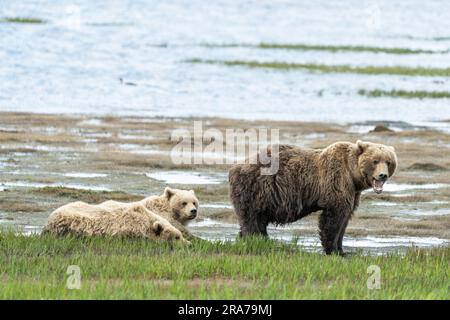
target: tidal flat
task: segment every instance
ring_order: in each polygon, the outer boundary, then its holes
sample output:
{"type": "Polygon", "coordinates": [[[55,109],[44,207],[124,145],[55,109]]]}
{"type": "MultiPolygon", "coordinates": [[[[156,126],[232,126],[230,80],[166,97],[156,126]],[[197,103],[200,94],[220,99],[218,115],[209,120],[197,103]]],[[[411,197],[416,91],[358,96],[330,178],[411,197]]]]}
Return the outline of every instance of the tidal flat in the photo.
{"type": "MultiPolygon", "coordinates": [[[[227,129],[278,128],[280,142],[311,148],[322,148],[336,141],[355,141],[359,139],[383,143],[395,146],[399,161],[398,172],[388,182],[383,193],[378,195],[369,190],[363,193],[360,207],[350,222],[344,243],[349,250],[382,253],[406,250],[410,246],[429,247],[447,245],[450,238],[450,213],[449,208],[450,188],[450,135],[444,130],[398,123],[337,124],[290,121],[251,121],[215,118],[179,118],[70,116],[4,112],[0,118],[0,225],[5,228],[13,228],[22,233],[39,232],[50,213],[60,205],[76,200],[97,203],[110,199],[122,201],[135,201],[146,196],[161,193],[165,186],[195,190],[200,200],[200,214],[190,227],[193,233],[207,240],[235,241],[239,226],[228,196],[227,172],[231,164],[217,162],[198,164],[193,163],[175,164],[171,158],[171,151],[178,142],[170,138],[175,129],[193,130],[194,121],[201,122],[205,131],[212,128],[224,133],[227,129]],[[377,126],[383,129],[373,130],[377,126]]],[[[316,213],[289,226],[270,227],[272,238],[287,242],[295,241],[306,250],[321,252],[317,232],[317,219],[320,214],[316,213]]],[[[218,160],[224,154],[208,152],[209,159],[218,160]]],[[[202,149],[211,141],[202,138],[202,149]]]]}

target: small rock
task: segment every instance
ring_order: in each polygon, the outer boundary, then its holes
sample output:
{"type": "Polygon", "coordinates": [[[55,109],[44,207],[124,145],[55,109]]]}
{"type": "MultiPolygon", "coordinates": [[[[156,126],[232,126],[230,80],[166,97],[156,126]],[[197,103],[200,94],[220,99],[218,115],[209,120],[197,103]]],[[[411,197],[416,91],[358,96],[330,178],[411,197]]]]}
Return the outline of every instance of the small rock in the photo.
{"type": "Polygon", "coordinates": [[[369,131],[372,132],[394,132],[394,130],[390,129],[387,127],[383,125],[376,125],[373,130],[369,131]]]}

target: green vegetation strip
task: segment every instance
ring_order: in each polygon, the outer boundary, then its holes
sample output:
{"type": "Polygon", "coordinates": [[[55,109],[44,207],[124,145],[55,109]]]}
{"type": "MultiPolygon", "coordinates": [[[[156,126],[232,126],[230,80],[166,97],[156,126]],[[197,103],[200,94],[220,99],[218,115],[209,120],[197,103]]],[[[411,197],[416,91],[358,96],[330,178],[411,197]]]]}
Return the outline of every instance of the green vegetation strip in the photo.
{"type": "Polygon", "coordinates": [[[387,97],[410,98],[416,98],[420,99],[429,98],[437,99],[446,98],[450,98],[450,92],[442,91],[416,91],[394,90],[389,91],[381,90],[368,90],[360,89],[357,94],[370,97],[387,97]]]}
{"type": "Polygon", "coordinates": [[[420,49],[379,47],[365,46],[337,45],[319,45],[297,44],[272,44],[268,43],[252,44],[213,44],[205,43],[200,46],[211,48],[244,48],[267,49],[279,49],[303,51],[317,51],[340,52],[371,52],[376,53],[399,54],[441,54],[448,53],[450,50],[428,50],[420,49]]]}
{"type": "Polygon", "coordinates": [[[41,24],[46,22],[47,21],[38,18],[22,17],[8,17],[4,18],[0,18],[0,23],[13,23],[32,24],[41,24]]]}
{"type": "Polygon", "coordinates": [[[313,72],[334,73],[349,73],[375,75],[383,74],[392,75],[417,76],[450,76],[450,68],[429,68],[419,67],[415,68],[398,66],[364,66],[360,67],[347,65],[333,65],[311,64],[290,63],[284,62],[265,62],[236,60],[213,60],[191,59],[189,60],[185,60],[186,63],[205,64],[213,64],[229,66],[242,66],[250,68],[273,69],[286,71],[289,70],[304,70],[313,72]]]}
{"type": "Polygon", "coordinates": [[[356,254],[345,258],[305,252],[296,246],[263,239],[250,239],[233,243],[198,241],[186,246],[136,239],[55,237],[48,235],[42,236],[38,235],[26,236],[4,231],[0,233],[0,299],[121,299],[181,299],[303,299],[448,299],[450,247],[422,250],[412,249],[404,255],[394,254],[379,256],[356,254]],[[66,285],[69,276],[66,271],[70,265],[79,266],[81,273],[81,286],[79,290],[69,290],[66,285]],[[378,266],[380,270],[381,288],[376,290],[369,290],[366,284],[371,274],[368,266],[378,266]]]}

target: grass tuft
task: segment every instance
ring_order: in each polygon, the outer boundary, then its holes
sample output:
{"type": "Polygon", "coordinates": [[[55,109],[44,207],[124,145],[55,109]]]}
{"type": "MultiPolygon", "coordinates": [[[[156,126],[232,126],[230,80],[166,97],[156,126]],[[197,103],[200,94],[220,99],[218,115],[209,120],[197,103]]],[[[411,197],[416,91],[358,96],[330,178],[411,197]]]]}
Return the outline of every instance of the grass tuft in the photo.
{"type": "Polygon", "coordinates": [[[299,44],[275,44],[271,43],[249,44],[215,44],[205,43],[200,46],[211,48],[244,48],[267,49],[282,49],[286,50],[309,51],[344,52],[369,52],[376,53],[399,54],[444,54],[449,52],[449,50],[432,50],[416,49],[393,47],[394,48],[381,47],[363,46],[341,45],[321,45],[299,44]]]}
{"type": "Polygon", "coordinates": [[[46,23],[46,21],[38,18],[24,17],[8,17],[0,19],[0,23],[12,23],[31,24],[41,24],[46,23]]]}
{"type": "Polygon", "coordinates": [[[368,90],[360,89],[357,94],[370,97],[389,97],[398,98],[421,99],[430,98],[435,99],[450,98],[450,92],[444,91],[416,91],[394,90],[387,91],[383,90],[368,90]]]}
{"type": "Polygon", "coordinates": [[[377,75],[381,74],[390,75],[417,76],[441,76],[445,77],[450,76],[450,68],[431,68],[419,67],[415,68],[398,66],[367,66],[359,67],[347,65],[334,65],[312,64],[289,63],[285,62],[265,62],[236,60],[213,60],[191,59],[189,60],[185,60],[186,63],[201,64],[213,64],[229,66],[242,66],[250,68],[269,69],[274,69],[283,71],[296,70],[302,70],[314,72],[331,73],[349,73],[360,74],[377,75]]]}

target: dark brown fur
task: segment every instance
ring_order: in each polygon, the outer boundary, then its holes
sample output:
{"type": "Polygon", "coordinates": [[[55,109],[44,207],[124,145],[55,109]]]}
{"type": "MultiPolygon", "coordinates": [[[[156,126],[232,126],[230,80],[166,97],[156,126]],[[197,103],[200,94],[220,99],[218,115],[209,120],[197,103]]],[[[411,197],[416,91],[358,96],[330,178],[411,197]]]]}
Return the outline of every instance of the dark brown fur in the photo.
{"type": "Polygon", "coordinates": [[[293,222],[316,211],[322,210],[319,221],[320,238],[326,254],[335,253],[343,254],[342,241],[348,222],[354,210],[358,207],[361,191],[372,187],[372,178],[381,165],[388,169],[390,177],[394,173],[396,165],[396,158],[393,147],[358,141],[357,144],[346,142],[338,142],[322,150],[307,149],[285,145],[279,146],[279,171],[272,175],[261,175],[260,170],[264,166],[259,161],[259,154],[257,164],[248,164],[236,165],[229,170],[229,179],[231,188],[231,199],[240,223],[240,236],[255,235],[267,236],[267,227],[268,223],[283,224],[293,222]]]}

